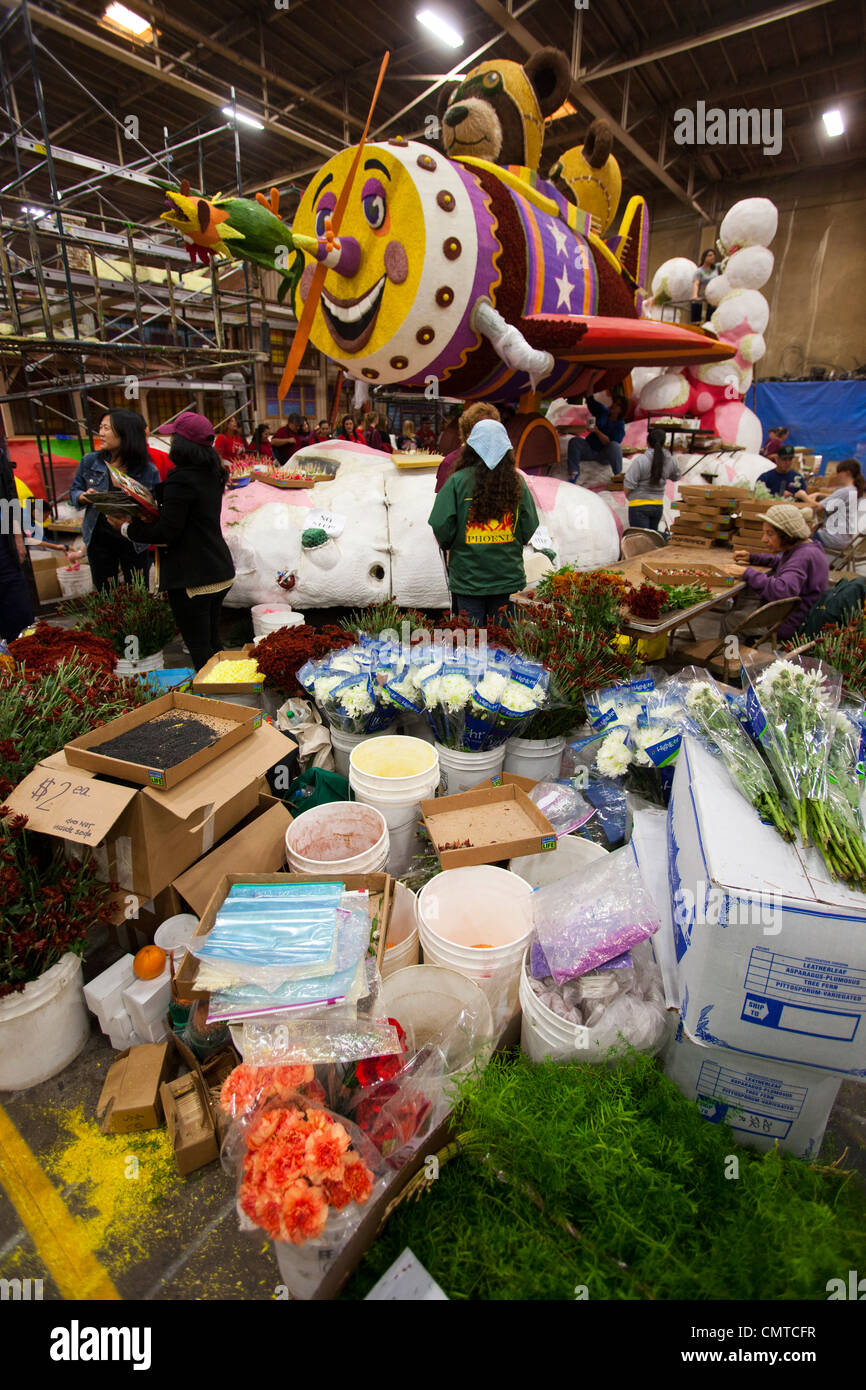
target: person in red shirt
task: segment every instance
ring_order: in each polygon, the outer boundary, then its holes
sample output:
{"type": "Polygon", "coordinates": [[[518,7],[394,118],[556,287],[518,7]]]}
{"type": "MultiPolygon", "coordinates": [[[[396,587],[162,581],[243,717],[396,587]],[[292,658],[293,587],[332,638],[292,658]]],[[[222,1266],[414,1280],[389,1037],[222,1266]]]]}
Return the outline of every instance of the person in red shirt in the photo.
{"type": "Polygon", "coordinates": [[[265,423],[257,426],[250,441],[249,452],[262,458],[273,459],[273,451],[269,441],[270,429],[265,423]]]}
{"type": "Polygon", "coordinates": [[[363,432],[357,427],[351,414],[343,417],[341,430],[337,438],[349,440],[356,443],[365,444],[366,442],[363,432]]]}
{"type": "Polygon", "coordinates": [[[246,443],[236,418],[233,417],[227,421],[224,431],[216,436],[213,447],[224,461],[231,462],[246,452],[246,443]]]}

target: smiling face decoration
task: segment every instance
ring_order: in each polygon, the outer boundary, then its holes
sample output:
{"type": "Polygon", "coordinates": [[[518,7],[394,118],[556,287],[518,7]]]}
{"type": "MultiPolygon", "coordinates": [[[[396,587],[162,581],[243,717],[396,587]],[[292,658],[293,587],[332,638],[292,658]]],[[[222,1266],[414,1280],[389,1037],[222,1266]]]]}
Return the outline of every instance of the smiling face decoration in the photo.
{"type": "MultiPolygon", "coordinates": [[[[409,380],[423,374],[442,358],[478,340],[465,326],[477,293],[488,293],[497,277],[491,264],[495,246],[487,204],[469,175],[424,143],[397,140],[366,145],[339,231],[340,250],[327,274],[310,335],[310,342],[354,376],[378,384],[409,380]]],[[[324,165],[303,193],[292,231],[322,240],[356,152],[348,148],[324,165]]],[[[315,265],[310,257],[298,285],[295,310],[299,317],[310,287],[315,265]]]]}

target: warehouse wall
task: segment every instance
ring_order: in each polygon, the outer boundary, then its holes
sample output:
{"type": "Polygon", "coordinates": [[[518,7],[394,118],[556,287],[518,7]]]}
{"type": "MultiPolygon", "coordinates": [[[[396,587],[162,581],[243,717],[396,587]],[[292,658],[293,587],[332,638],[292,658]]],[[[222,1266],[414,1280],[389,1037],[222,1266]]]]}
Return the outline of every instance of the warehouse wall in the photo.
{"type": "MultiPolygon", "coordinates": [[[[808,376],[810,366],[817,365],[848,371],[866,362],[866,275],[863,268],[866,245],[866,182],[862,169],[819,170],[760,183],[724,186],[712,202],[705,193],[700,201],[720,218],[733,203],[744,197],[767,196],[780,208],[779,228],[772,246],[776,261],[773,275],[763,291],[770,304],[771,314],[767,335],[768,353],[759,365],[759,376],[808,376]]],[[[682,254],[695,260],[701,250],[713,246],[718,227],[702,227],[700,220],[671,198],[652,199],[648,278],[669,257],[682,254]]]]}

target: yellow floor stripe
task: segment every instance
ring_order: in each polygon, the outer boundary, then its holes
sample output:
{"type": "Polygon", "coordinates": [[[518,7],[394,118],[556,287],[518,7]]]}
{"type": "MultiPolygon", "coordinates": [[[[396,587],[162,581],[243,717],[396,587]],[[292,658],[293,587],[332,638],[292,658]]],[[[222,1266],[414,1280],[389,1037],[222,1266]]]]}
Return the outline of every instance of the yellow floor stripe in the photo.
{"type": "Polygon", "coordinates": [[[0,1106],[0,1183],[17,1211],[19,1218],[33,1240],[36,1250],[65,1300],[120,1300],[121,1296],[108,1274],[88,1246],[81,1229],[68,1210],[57,1190],[42,1170],[35,1156],[4,1110],[0,1106]]]}

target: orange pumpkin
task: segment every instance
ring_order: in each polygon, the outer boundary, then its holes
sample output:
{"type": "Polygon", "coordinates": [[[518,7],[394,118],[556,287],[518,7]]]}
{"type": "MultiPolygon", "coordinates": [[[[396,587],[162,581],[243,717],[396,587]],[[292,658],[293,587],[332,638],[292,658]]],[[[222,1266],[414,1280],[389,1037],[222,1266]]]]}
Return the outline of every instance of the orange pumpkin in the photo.
{"type": "Polygon", "coordinates": [[[134,957],[133,968],[137,977],[143,980],[152,980],[161,975],[164,971],[167,959],[166,952],[156,945],[151,944],[140,949],[134,957]]]}

